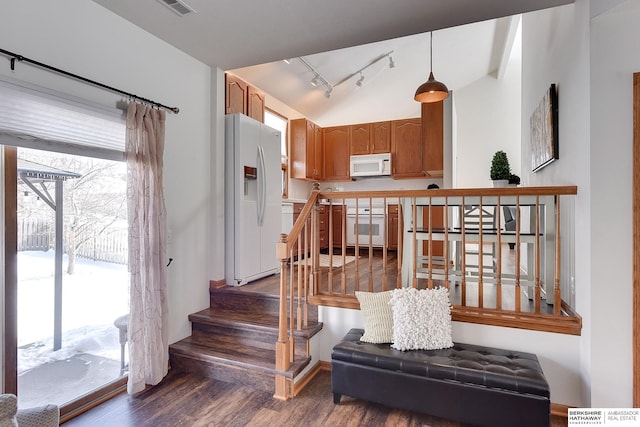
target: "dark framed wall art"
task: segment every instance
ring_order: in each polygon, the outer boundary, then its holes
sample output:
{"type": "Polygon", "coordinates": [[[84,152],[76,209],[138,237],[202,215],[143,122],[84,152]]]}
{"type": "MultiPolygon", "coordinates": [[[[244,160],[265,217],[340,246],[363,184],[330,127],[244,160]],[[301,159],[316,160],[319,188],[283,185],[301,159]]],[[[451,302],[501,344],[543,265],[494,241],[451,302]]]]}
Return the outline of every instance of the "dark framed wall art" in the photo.
{"type": "Polygon", "coordinates": [[[541,101],[532,114],[530,118],[531,158],[532,171],[537,172],[555,160],[559,158],[558,129],[558,98],[555,84],[551,84],[541,101]]]}

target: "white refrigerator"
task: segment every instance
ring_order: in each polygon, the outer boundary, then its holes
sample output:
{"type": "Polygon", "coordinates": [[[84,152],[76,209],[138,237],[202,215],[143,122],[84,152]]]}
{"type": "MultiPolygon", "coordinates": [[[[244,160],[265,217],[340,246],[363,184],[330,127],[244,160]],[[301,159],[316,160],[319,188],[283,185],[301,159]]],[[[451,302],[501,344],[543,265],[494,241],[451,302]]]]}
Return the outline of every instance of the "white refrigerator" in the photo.
{"type": "Polygon", "coordinates": [[[276,256],[276,247],[281,229],[281,137],[280,132],[243,114],[225,115],[225,278],[227,285],[238,286],[279,271],[280,263],[276,256]]]}

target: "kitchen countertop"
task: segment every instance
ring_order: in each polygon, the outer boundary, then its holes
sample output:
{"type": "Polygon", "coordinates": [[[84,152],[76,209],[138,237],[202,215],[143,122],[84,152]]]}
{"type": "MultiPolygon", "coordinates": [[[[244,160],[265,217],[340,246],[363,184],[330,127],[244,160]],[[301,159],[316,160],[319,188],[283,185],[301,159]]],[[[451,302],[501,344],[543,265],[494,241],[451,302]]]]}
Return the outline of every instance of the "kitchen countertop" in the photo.
{"type": "Polygon", "coordinates": [[[282,199],[282,204],[295,203],[300,203],[305,204],[307,201],[307,199],[282,199]]]}

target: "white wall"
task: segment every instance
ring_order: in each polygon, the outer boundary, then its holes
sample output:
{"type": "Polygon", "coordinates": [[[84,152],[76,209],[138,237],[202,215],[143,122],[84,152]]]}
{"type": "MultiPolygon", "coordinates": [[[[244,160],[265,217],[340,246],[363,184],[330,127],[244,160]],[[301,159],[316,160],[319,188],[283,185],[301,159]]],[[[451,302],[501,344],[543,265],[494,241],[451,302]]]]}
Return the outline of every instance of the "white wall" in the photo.
{"type": "Polygon", "coordinates": [[[637,42],[640,38],[640,1],[627,1],[619,6],[594,18],[591,22],[591,76],[590,81],[591,103],[590,175],[591,195],[591,259],[593,263],[591,271],[591,319],[592,328],[590,348],[592,364],[591,405],[602,407],[619,406],[632,407],[633,380],[632,373],[632,307],[632,183],[633,117],[632,74],[640,71],[640,59],[637,42]]]}
{"type": "Polygon", "coordinates": [[[620,2],[605,3],[599,0],[578,0],[575,4],[525,15],[523,31],[523,166],[528,160],[530,151],[527,120],[550,83],[558,83],[560,159],[535,174],[528,173],[528,180],[535,185],[577,184],[579,193],[575,200],[575,260],[576,306],[583,319],[579,364],[582,378],[582,405],[598,407],[632,407],[632,305],[631,264],[632,242],[631,230],[632,158],[632,72],[640,70],[640,58],[632,53],[637,50],[634,43],[640,37],[638,3],[626,2],[615,9],[605,10],[620,2]]]}
{"type": "Polygon", "coordinates": [[[590,405],[589,393],[591,368],[589,358],[589,344],[591,332],[591,279],[589,269],[592,264],[589,249],[591,234],[589,228],[590,216],[589,201],[590,197],[589,160],[589,70],[589,6],[587,1],[578,0],[575,4],[523,15],[522,33],[522,179],[530,185],[560,185],[569,184],[578,186],[578,194],[575,199],[575,223],[576,307],[583,320],[582,336],[578,342],[572,341],[571,345],[579,346],[580,352],[572,365],[580,367],[582,380],[573,401],[560,403],[590,405]],[[530,153],[529,118],[551,83],[557,83],[559,102],[559,159],[534,175],[531,171],[530,153]]]}
{"type": "Polygon", "coordinates": [[[225,187],[224,183],[225,169],[225,134],[225,84],[224,71],[215,67],[211,72],[211,92],[210,96],[211,114],[210,132],[211,136],[211,148],[209,154],[210,171],[209,178],[211,187],[209,203],[212,217],[208,224],[208,233],[212,256],[208,256],[208,277],[215,281],[222,281],[225,277],[225,238],[224,197],[225,187]]]}
{"type": "Polygon", "coordinates": [[[458,188],[492,187],[489,174],[491,162],[494,153],[499,150],[506,151],[513,174],[520,175],[521,170],[520,159],[521,136],[520,125],[520,105],[521,63],[520,32],[518,32],[504,77],[499,79],[489,76],[480,79],[455,92],[455,107],[457,115],[457,132],[454,163],[456,174],[453,180],[458,188]]]}
{"type": "MultiPolygon", "coordinates": [[[[166,122],[166,142],[164,158],[164,178],[168,225],[172,235],[167,255],[175,259],[168,270],[169,288],[169,341],[174,342],[190,334],[191,328],[186,315],[208,306],[208,281],[211,276],[207,270],[211,256],[210,240],[204,230],[210,229],[210,174],[214,173],[210,159],[210,101],[211,75],[210,68],[120,18],[93,2],[80,0],[53,2],[45,0],[30,0],[26,2],[3,2],[2,11],[4,19],[0,29],[0,47],[28,57],[180,109],[179,115],[168,114],[166,122]]],[[[0,73],[98,102],[114,105],[119,97],[97,88],[54,75],[23,63],[17,63],[15,73],[10,71],[8,62],[3,59],[0,73]]],[[[99,304],[100,296],[96,295],[94,303],[99,304]]]]}

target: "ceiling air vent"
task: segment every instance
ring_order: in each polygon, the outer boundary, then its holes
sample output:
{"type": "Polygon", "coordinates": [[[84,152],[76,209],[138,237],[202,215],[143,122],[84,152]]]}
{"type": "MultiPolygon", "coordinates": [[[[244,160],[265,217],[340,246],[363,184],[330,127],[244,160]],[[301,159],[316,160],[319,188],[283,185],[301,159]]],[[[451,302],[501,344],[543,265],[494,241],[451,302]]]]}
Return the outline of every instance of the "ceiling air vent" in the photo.
{"type": "Polygon", "coordinates": [[[184,16],[191,13],[197,13],[193,8],[189,6],[181,0],[157,0],[161,3],[180,16],[184,16]]]}

